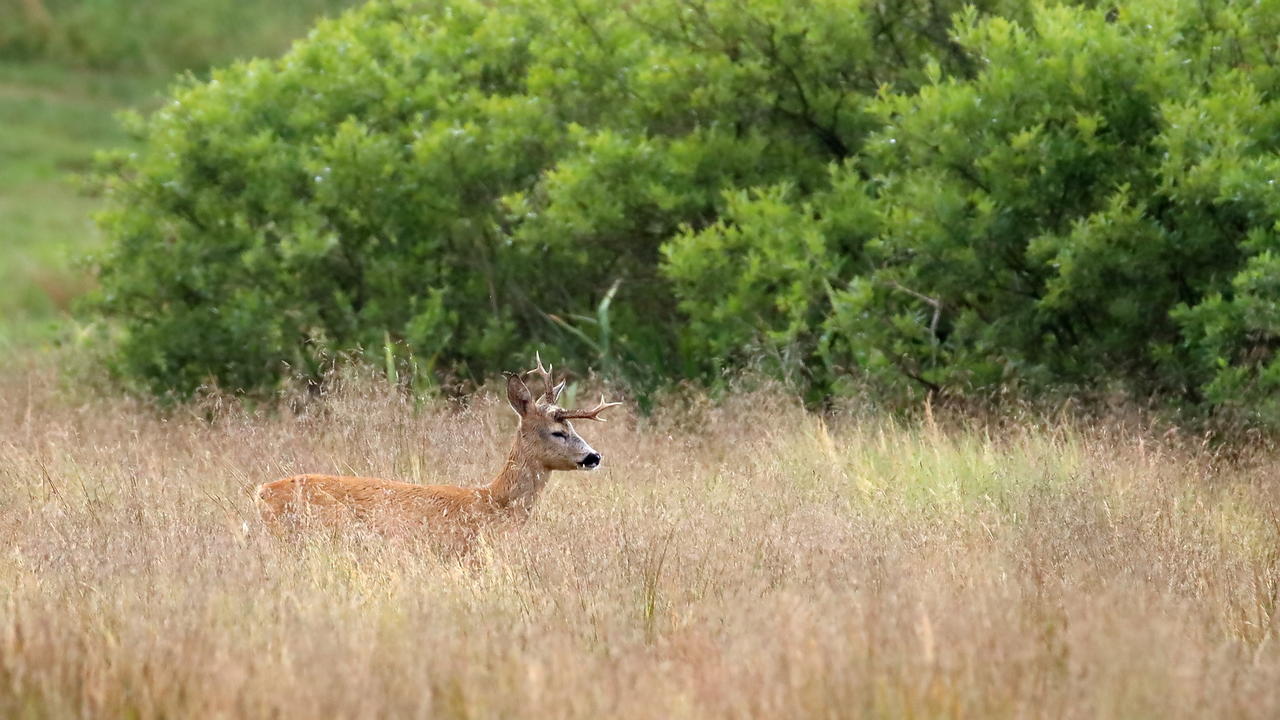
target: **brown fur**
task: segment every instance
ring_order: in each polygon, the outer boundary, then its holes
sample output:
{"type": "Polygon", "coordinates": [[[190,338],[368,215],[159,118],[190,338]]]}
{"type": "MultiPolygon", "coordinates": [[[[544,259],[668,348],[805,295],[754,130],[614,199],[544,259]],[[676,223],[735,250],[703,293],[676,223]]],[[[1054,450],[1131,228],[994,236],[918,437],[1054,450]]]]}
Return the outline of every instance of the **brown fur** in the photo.
{"type": "Polygon", "coordinates": [[[450,548],[465,551],[483,530],[515,528],[526,521],[551,471],[581,469],[585,459],[600,457],[576,432],[566,417],[597,418],[599,412],[612,404],[602,402],[594,411],[567,411],[554,404],[564,384],[554,386],[546,370],[547,389],[537,402],[521,379],[513,375],[508,382],[508,400],[521,419],[515,441],[504,466],[489,484],[478,487],[415,484],[376,478],[311,474],[292,476],[259,486],[256,497],[264,521],[275,531],[299,530],[311,525],[334,529],[356,524],[378,532],[424,534],[450,548]]]}

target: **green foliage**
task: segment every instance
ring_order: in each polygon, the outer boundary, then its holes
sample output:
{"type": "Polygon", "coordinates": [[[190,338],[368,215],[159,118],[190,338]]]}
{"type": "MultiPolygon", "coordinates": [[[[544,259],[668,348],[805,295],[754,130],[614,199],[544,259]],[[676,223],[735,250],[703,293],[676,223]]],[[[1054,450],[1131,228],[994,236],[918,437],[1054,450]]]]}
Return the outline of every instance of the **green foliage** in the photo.
{"type": "Polygon", "coordinates": [[[1116,14],[1062,6],[1036,8],[1029,26],[968,13],[957,22],[957,40],[985,65],[970,80],[943,77],[914,93],[886,97],[880,107],[885,125],[867,145],[884,232],[868,246],[874,271],[851,279],[849,290],[837,296],[835,326],[855,359],[884,353],[894,370],[881,379],[902,389],[904,376],[921,387],[955,393],[1012,385],[1077,388],[1117,387],[1136,397],[1156,396],[1217,409],[1238,403],[1264,410],[1273,337],[1264,317],[1275,298],[1266,251],[1276,223],[1274,71],[1267,60],[1274,52],[1274,2],[1251,6],[1242,15],[1229,3],[1174,3],[1128,3],[1116,14]]]}
{"type": "Polygon", "coordinates": [[[753,193],[729,193],[722,219],[698,231],[688,227],[664,247],[667,275],[679,290],[679,310],[690,319],[685,338],[685,351],[713,367],[740,367],[754,362],[756,367],[795,383],[823,389],[831,381],[833,368],[823,362],[823,325],[832,295],[832,283],[856,271],[865,241],[873,235],[877,222],[871,197],[862,192],[861,183],[844,175],[831,187],[814,196],[813,203],[791,204],[791,186],[775,186],[753,193]]]}
{"type": "Polygon", "coordinates": [[[171,104],[139,124],[146,151],[117,161],[105,225],[116,243],[103,264],[102,309],[121,321],[117,367],[156,390],[188,393],[206,379],[249,390],[272,384],[285,364],[314,374],[326,352],[362,347],[386,361],[479,377],[516,365],[535,347],[554,344],[561,359],[627,377],[639,390],[678,377],[713,381],[723,370],[753,365],[823,396],[866,383],[903,402],[926,392],[960,395],[1003,388],[1106,390],[1182,403],[1263,423],[1279,423],[1280,331],[1276,198],[1278,2],[1136,0],[1121,6],[1077,4],[735,0],[516,0],[375,3],[321,26],[281,59],[238,64],[175,89],[171,104]]]}
{"type": "Polygon", "coordinates": [[[886,80],[910,80],[914,65],[880,61],[891,43],[896,53],[956,55],[937,4],[903,4],[901,18],[886,18],[837,2],[658,2],[630,4],[529,0],[517,2],[374,3],[320,27],[281,59],[237,64],[175,89],[172,102],[139,125],[145,151],[117,159],[104,224],[116,242],[103,263],[101,308],[124,322],[117,367],[155,390],[188,393],[207,379],[248,390],[278,378],[284,363],[311,374],[329,351],[383,348],[385,334],[405,352],[476,378],[523,362],[533,348],[558,337],[562,355],[602,367],[599,346],[567,328],[565,318],[588,315],[622,279],[608,309],[611,358],[639,384],[709,368],[677,323],[672,285],[660,268],[663,245],[715,223],[729,190],[791,181],[798,197],[829,186],[828,164],[851,156],[874,127],[873,94],[886,80]],[[936,41],[895,21],[910,17],[933,29],[936,41]]]}

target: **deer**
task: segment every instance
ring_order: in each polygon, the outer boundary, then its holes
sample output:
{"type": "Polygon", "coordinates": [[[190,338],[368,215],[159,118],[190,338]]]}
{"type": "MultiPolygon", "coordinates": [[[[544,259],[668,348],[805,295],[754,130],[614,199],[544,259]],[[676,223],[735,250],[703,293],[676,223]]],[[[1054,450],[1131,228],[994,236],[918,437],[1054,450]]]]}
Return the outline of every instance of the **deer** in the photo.
{"type": "Polygon", "coordinates": [[[385,533],[422,531],[455,550],[467,553],[479,533],[496,526],[508,529],[522,525],[528,520],[537,499],[553,471],[596,470],[602,462],[602,454],[592,448],[576,431],[570,420],[583,419],[604,422],[601,412],[622,403],[605,401],[603,393],[599,403],[590,409],[568,410],[557,405],[567,381],[554,382],[551,366],[544,367],[539,354],[535,355],[536,367],[522,374],[538,374],[544,390],[536,400],[521,374],[509,374],[506,385],[507,400],[519,419],[514,442],[503,466],[488,484],[475,487],[419,484],[377,478],[315,474],[294,475],[258,486],[255,498],[265,524],[277,533],[299,529],[311,522],[333,530],[354,523],[385,533]]]}

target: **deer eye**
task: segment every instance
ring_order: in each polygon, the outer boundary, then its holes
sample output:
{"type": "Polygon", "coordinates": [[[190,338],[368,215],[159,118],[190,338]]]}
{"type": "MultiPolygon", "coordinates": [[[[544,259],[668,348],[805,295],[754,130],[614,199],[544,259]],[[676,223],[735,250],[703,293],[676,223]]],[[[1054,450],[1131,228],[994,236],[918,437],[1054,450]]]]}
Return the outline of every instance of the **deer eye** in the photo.
{"type": "Polygon", "coordinates": [[[562,431],[554,431],[550,434],[554,437],[567,440],[567,434],[562,431]]]}

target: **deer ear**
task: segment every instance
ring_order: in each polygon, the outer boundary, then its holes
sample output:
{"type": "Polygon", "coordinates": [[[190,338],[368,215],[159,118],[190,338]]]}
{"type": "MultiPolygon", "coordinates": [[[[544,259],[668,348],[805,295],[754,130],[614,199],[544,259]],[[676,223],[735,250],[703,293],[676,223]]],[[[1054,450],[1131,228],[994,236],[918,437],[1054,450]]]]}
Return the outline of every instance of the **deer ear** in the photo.
{"type": "Polygon", "coordinates": [[[533,399],[530,391],[521,378],[517,375],[509,375],[507,382],[507,390],[508,400],[513,410],[523,418],[533,405],[533,399]]]}

